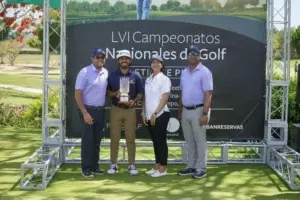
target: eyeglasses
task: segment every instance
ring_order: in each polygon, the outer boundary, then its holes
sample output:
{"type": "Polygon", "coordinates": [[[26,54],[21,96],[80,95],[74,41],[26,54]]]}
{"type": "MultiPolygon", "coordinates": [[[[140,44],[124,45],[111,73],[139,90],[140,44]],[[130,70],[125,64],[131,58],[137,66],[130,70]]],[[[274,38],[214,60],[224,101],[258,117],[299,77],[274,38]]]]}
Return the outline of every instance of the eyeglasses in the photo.
{"type": "Polygon", "coordinates": [[[188,56],[199,56],[201,54],[198,52],[192,51],[194,52],[190,52],[189,51],[188,56]]]}
{"type": "Polygon", "coordinates": [[[96,56],[93,58],[100,59],[105,59],[105,56],[96,56]]]}

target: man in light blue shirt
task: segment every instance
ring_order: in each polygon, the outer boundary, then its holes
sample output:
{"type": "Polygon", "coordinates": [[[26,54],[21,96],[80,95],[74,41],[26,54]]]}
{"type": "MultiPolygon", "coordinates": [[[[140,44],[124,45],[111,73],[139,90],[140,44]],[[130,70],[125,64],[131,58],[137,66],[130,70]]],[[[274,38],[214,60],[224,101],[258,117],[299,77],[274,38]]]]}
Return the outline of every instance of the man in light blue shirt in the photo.
{"type": "Polygon", "coordinates": [[[193,178],[201,178],[206,176],[207,155],[206,132],[206,125],[208,124],[210,116],[210,108],[213,86],[213,80],[211,71],[200,62],[200,48],[192,44],[188,49],[188,67],[182,72],[180,82],[181,92],[181,96],[179,104],[179,119],[181,119],[182,130],[188,147],[188,167],[178,172],[179,175],[192,175],[193,178]]]}
{"type": "Polygon", "coordinates": [[[100,175],[104,173],[104,171],[99,169],[98,163],[99,159],[100,142],[103,135],[104,122],[105,112],[104,108],[107,88],[108,71],[103,67],[106,59],[104,50],[100,49],[95,49],[92,54],[92,64],[81,69],[77,76],[75,88],[75,99],[77,104],[80,111],[81,127],[82,127],[81,134],[81,159],[82,175],[85,177],[92,177],[95,175],[100,175]]]}

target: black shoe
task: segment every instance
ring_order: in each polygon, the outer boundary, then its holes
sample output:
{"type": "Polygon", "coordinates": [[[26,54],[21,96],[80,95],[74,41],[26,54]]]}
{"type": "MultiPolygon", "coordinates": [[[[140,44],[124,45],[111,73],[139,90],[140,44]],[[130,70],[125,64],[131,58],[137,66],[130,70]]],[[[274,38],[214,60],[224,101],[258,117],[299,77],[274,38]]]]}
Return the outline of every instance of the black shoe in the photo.
{"type": "Polygon", "coordinates": [[[185,168],[185,169],[178,171],[177,174],[183,176],[188,175],[192,175],[197,171],[193,168],[185,168]]]}
{"type": "Polygon", "coordinates": [[[92,170],[88,170],[84,169],[86,170],[82,170],[82,176],[86,177],[87,178],[93,178],[94,176],[91,171],[92,170]]]}
{"type": "Polygon", "coordinates": [[[97,175],[103,175],[104,174],[104,170],[100,169],[92,169],[91,172],[92,174],[97,175]]]}
{"type": "Polygon", "coordinates": [[[206,172],[202,171],[198,172],[197,172],[192,175],[192,179],[193,178],[199,179],[202,178],[206,176],[206,172]]]}

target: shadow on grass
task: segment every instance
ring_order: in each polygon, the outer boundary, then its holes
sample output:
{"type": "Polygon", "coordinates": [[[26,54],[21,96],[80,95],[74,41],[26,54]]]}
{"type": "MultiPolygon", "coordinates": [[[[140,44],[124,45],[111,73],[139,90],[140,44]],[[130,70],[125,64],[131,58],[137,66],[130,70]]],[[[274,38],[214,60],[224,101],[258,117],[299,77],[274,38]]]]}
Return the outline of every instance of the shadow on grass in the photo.
{"type": "MultiPolygon", "coordinates": [[[[0,155],[0,175],[1,179],[0,190],[0,199],[31,199],[45,200],[53,199],[57,200],[70,199],[109,199],[118,200],[122,199],[131,200],[181,199],[228,200],[249,199],[262,200],[285,199],[294,200],[299,199],[299,192],[291,192],[278,177],[274,174],[272,170],[264,165],[254,164],[209,165],[207,178],[199,179],[193,179],[189,176],[181,177],[175,173],[186,166],[182,165],[169,165],[168,176],[157,178],[153,178],[145,174],[145,171],[151,168],[151,165],[137,165],[140,175],[138,176],[130,176],[127,171],[127,165],[120,165],[120,172],[116,175],[112,176],[106,175],[96,177],[92,179],[87,179],[82,177],[80,171],[80,165],[63,165],[50,183],[45,191],[30,191],[20,190],[19,184],[20,176],[20,164],[26,160],[40,144],[40,130],[5,128],[0,130],[1,137],[0,144],[1,148],[0,155]]],[[[101,168],[107,169],[109,165],[101,165],[101,168]]]]}
{"type": "Polygon", "coordinates": [[[1,165],[6,162],[24,161],[25,160],[41,145],[41,130],[35,129],[10,128],[6,128],[0,127],[0,133],[1,137],[0,142],[0,163],[1,165]]]}
{"type": "Polygon", "coordinates": [[[18,91],[10,89],[1,89],[0,87],[0,96],[3,98],[0,98],[5,104],[7,100],[7,99],[11,99],[12,102],[9,104],[24,104],[24,100],[36,100],[42,97],[40,96],[42,95],[36,94],[27,93],[20,91],[18,91]],[[19,99],[19,102],[15,99],[19,99]],[[23,101],[21,100],[20,99],[23,99],[23,101]],[[17,102],[19,103],[16,103],[17,102]]]}
{"type": "MultiPolygon", "coordinates": [[[[272,171],[264,165],[248,165],[234,164],[228,165],[209,166],[207,177],[197,180],[187,176],[183,177],[176,175],[176,172],[184,167],[183,165],[170,165],[168,171],[169,175],[165,177],[153,178],[143,173],[152,166],[146,165],[137,165],[140,172],[140,176],[130,176],[127,172],[127,165],[120,165],[120,172],[116,175],[104,175],[89,179],[82,177],[80,173],[80,165],[63,165],[48,186],[46,191],[19,191],[19,187],[12,188],[6,195],[28,199],[35,195],[39,199],[64,199],[68,198],[75,199],[123,199],[130,200],[163,199],[200,199],[211,200],[248,199],[267,200],[272,198],[275,199],[287,196],[289,200],[297,199],[298,192],[289,192],[287,188],[282,189],[280,193],[276,187],[277,181],[272,181],[265,175],[272,175],[272,171]]],[[[103,169],[108,166],[102,166],[103,169]]]]}
{"type": "Polygon", "coordinates": [[[259,195],[254,198],[254,200],[285,200],[300,199],[300,194],[299,192],[297,193],[281,194],[273,195],[267,196],[269,195],[259,195]]]}

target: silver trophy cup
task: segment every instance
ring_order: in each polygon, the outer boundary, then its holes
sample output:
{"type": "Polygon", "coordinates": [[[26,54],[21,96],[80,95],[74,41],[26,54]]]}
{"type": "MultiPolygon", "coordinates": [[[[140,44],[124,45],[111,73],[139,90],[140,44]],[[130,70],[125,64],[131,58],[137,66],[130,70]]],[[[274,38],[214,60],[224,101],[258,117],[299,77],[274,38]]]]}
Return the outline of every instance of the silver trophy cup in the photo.
{"type": "Polygon", "coordinates": [[[120,102],[129,102],[129,95],[128,95],[130,87],[130,82],[129,77],[120,77],[120,102]]]}

